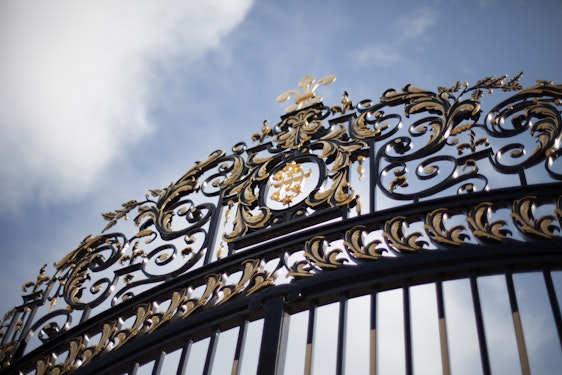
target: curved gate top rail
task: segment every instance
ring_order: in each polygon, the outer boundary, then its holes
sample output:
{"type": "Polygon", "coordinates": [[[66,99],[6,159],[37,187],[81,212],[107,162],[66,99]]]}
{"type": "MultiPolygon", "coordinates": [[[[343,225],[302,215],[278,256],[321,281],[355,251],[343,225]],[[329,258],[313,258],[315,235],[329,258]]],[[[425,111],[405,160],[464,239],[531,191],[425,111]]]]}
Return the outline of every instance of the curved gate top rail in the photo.
{"type": "Polygon", "coordinates": [[[44,266],[35,280],[24,284],[23,304],[5,313],[0,330],[0,362],[5,373],[65,373],[85,366],[97,358],[175,322],[271,290],[283,284],[294,285],[318,275],[378,262],[392,262],[400,258],[477,246],[547,240],[561,237],[562,206],[561,115],[562,86],[544,80],[522,89],[519,74],[514,77],[486,77],[473,85],[458,82],[451,87],[439,87],[434,93],[408,85],[401,90],[387,89],[377,102],[365,99],[355,104],[345,91],[339,106],[326,106],[315,90],[336,80],[333,75],[316,80],[306,75],[299,83],[299,90],[286,91],[276,99],[281,102],[294,97],[294,103],[274,126],[266,120],[250,144],[237,143],[230,153],[215,150],[206,161],[197,162],[180,179],[164,188],[150,190],[142,200],[131,200],[112,212],[102,214],[107,223],[101,234],[86,237],[78,247],[51,267],[44,266]],[[493,105],[486,104],[495,89],[501,100],[493,105]],[[129,218],[136,224],[132,232],[128,222],[129,218]]]}

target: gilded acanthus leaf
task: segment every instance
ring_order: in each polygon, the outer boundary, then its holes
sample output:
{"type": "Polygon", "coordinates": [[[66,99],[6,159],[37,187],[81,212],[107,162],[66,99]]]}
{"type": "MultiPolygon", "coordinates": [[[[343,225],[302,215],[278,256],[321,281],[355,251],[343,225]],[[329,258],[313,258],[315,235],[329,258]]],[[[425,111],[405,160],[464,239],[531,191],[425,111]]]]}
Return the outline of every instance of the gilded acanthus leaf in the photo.
{"type": "Polygon", "coordinates": [[[507,82],[501,89],[506,92],[509,91],[517,91],[522,89],[522,86],[518,83],[521,78],[523,74],[523,72],[519,72],[519,73],[507,82]]]}
{"type": "Polygon", "coordinates": [[[463,244],[470,237],[465,233],[466,229],[463,225],[456,225],[449,229],[445,226],[445,222],[448,220],[449,210],[445,208],[439,208],[427,214],[424,227],[434,241],[450,245],[459,246],[463,244]]]}
{"type": "Polygon", "coordinates": [[[553,224],[557,222],[555,217],[551,215],[547,215],[536,218],[534,213],[537,202],[537,196],[528,196],[514,201],[512,208],[512,213],[510,214],[517,226],[523,233],[545,239],[550,239],[556,236],[556,232],[560,232],[560,226],[553,224]]]}
{"type": "Polygon", "coordinates": [[[477,237],[489,240],[500,241],[504,240],[508,235],[512,235],[510,230],[504,228],[507,226],[507,222],[503,220],[499,220],[491,222],[489,220],[489,216],[493,211],[494,208],[492,202],[482,202],[471,209],[466,218],[466,220],[470,226],[473,234],[477,237]]]}
{"type": "Polygon", "coordinates": [[[377,239],[371,241],[366,244],[364,243],[363,236],[367,229],[364,225],[360,225],[347,230],[344,237],[345,238],[344,243],[349,252],[354,258],[358,259],[377,260],[381,257],[383,253],[388,251],[387,249],[381,246],[382,241],[377,239]]]}
{"type": "Polygon", "coordinates": [[[406,217],[402,216],[398,216],[388,220],[385,224],[383,235],[393,247],[401,251],[412,252],[417,252],[421,250],[426,242],[420,239],[424,237],[421,232],[415,232],[406,236],[403,229],[408,227],[408,222],[406,217]]]}
{"type": "Polygon", "coordinates": [[[339,253],[340,254],[344,252],[340,249],[328,250],[328,244],[324,236],[316,236],[306,242],[304,246],[305,251],[304,256],[308,260],[315,266],[322,269],[333,269],[340,268],[348,260],[344,258],[338,258],[339,253]]]}
{"type": "Polygon", "coordinates": [[[301,260],[294,262],[289,268],[288,266],[289,271],[287,275],[289,277],[293,277],[297,278],[314,276],[313,267],[309,261],[306,258],[305,260],[301,260]]]}

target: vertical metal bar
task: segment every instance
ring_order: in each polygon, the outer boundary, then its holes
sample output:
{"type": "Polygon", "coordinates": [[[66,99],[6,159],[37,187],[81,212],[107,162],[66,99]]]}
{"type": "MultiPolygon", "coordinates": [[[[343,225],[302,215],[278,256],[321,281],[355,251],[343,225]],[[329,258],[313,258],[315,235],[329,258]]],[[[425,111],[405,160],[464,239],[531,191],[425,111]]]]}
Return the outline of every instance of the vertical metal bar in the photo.
{"type": "Polygon", "coordinates": [[[344,294],[340,296],[339,305],[339,311],[338,334],[337,350],[336,369],[336,374],[340,375],[344,374],[345,370],[346,341],[347,327],[347,296],[344,294]]]}
{"type": "Polygon", "coordinates": [[[243,357],[243,352],[248,324],[248,320],[243,320],[240,324],[235,352],[234,359],[232,367],[231,375],[238,375],[240,370],[243,357]]]}
{"type": "Polygon", "coordinates": [[[374,290],[371,292],[370,305],[370,354],[369,358],[370,372],[369,370],[370,375],[376,375],[377,371],[377,291],[374,290]]]}
{"type": "Polygon", "coordinates": [[[405,285],[403,288],[403,309],[404,331],[405,357],[406,375],[413,375],[412,350],[411,327],[410,304],[409,290],[409,286],[405,285]]]}
{"type": "Polygon", "coordinates": [[[519,355],[522,372],[523,375],[530,375],[531,373],[530,368],[524,337],[521,320],[520,318],[517,300],[513,281],[512,272],[511,270],[508,270],[505,275],[508,294],[512,315],[519,355]]]}
{"type": "Polygon", "coordinates": [[[223,207],[222,204],[222,198],[219,196],[215,211],[213,212],[209,226],[209,230],[207,238],[209,239],[207,246],[207,252],[205,255],[204,264],[207,264],[212,261],[218,231],[220,228],[220,220],[222,216],[223,207]]]}
{"type": "Polygon", "coordinates": [[[526,187],[527,185],[527,181],[525,173],[525,169],[523,168],[521,168],[518,175],[519,175],[520,180],[520,184],[522,187],[526,187]]]}
{"type": "Polygon", "coordinates": [[[177,375],[181,375],[185,373],[187,366],[187,364],[192,346],[193,342],[191,339],[187,339],[185,343],[181,353],[180,360],[178,366],[177,375]]]}
{"type": "Polygon", "coordinates": [[[82,313],[80,320],[80,324],[81,324],[88,320],[90,316],[91,311],[91,307],[90,306],[86,306],[88,307],[85,307],[82,313]]]}
{"type": "Polygon", "coordinates": [[[449,350],[447,334],[445,313],[442,283],[441,279],[437,279],[435,284],[436,288],[437,309],[438,313],[440,343],[442,364],[443,375],[451,375],[449,356],[449,350]]]}
{"type": "Polygon", "coordinates": [[[218,340],[219,336],[219,330],[216,330],[211,334],[208,348],[206,357],[203,371],[203,375],[207,375],[211,373],[215,354],[218,340]]]}
{"type": "Polygon", "coordinates": [[[17,338],[17,332],[15,332],[15,328],[16,324],[20,319],[17,318],[22,317],[21,320],[23,321],[24,314],[21,309],[17,308],[16,309],[12,317],[9,325],[6,331],[5,330],[5,334],[2,338],[2,345],[6,342],[15,341],[17,338]],[[8,337],[10,337],[11,336],[10,340],[8,337]]]}
{"type": "Polygon", "coordinates": [[[307,335],[306,349],[305,356],[305,365],[304,374],[309,375],[312,373],[313,363],[313,352],[315,324],[315,314],[316,308],[315,304],[311,304],[309,308],[308,322],[307,335]]]}
{"type": "Polygon", "coordinates": [[[280,347],[279,345],[277,364],[276,374],[284,374],[284,368],[286,360],[287,348],[288,339],[290,323],[290,315],[284,312],[283,317],[282,331],[280,339],[280,347]]]}
{"type": "Polygon", "coordinates": [[[476,277],[472,274],[470,277],[470,283],[472,295],[477,331],[480,350],[481,359],[483,372],[484,375],[490,375],[491,373],[485,333],[480,301],[476,277]]]}
{"type": "MultiPolygon", "coordinates": [[[[26,312],[26,308],[24,306],[23,312],[20,318],[24,323],[17,332],[14,329],[14,333],[13,340],[16,341],[17,334],[21,340],[19,351],[17,352],[22,353],[26,345],[25,341],[25,337],[29,331],[31,325],[34,321],[39,308],[42,306],[38,304],[43,302],[40,301],[45,299],[45,295],[40,300],[36,297],[33,302],[33,306],[29,312],[26,312]]],[[[30,303],[26,303],[26,307],[29,307],[30,303]]],[[[45,291],[46,294],[49,291],[45,291]]],[[[50,286],[48,289],[50,290],[50,286]]]]}
{"type": "Polygon", "coordinates": [[[158,375],[160,374],[163,362],[164,359],[167,353],[163,351],[161,351],[160,354],[155,360],[153,368],[152,375],[158,375]]]}
{"type": "Polygon", "coordinates": [[[560,343],[562,347],[562,316],[559,303],[558,302],[550,270],[544,270],[543,273],[549,299],[553,313],[553,315],[559,338],[560,343]]]}
{"type": "Polygon", "coordinates": [[[131,370],[129,371],[128,375],[136,375],[137,372],[139,367],[140,367],[138,362],[135,362],[131,370]]]}
{"type": "Polygon", "coordinates": [[[376,210],[376,191],[378,178],[377,174],[378,170],[378,157],[376,147],[376,142],[370,138],[369,143],[369,149],[373,151],[369,155],[369,186],[370,190],[369,199],[369,213],[374,213],[376,210]]]}
{"type": "Polygon", "coordinates": [[[273,375],[278,373],[279,359],[284,357],[284,348],[285,338],[284,321],[287,315],[284,311],[284,296],[278,296],[266,301],[265,306],[265,314],[263,331],[259,356],[257,374],[262,375],[273,375]]]}

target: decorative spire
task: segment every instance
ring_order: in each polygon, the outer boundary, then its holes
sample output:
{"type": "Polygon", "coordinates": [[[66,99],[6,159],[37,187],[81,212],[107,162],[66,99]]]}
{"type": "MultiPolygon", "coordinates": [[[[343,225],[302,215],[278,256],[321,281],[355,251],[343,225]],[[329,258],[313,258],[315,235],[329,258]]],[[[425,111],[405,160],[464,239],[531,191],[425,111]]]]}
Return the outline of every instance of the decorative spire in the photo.
{"type": "Polygon", "coordinates": [[[316,81],[311,75],[306,75],[298,82],[298,87],[302,89],[302,93],[297,90],[286,91],[277,97],[276,101],[280,103],[288,100],[293,95],[295,95],[295,105],[290,106],[286,109],[286,113],[288,113],[299,110],[305,107],[321,102],[323,98],[319,96],[316,96],[315,91],[319,85],[327,85],[335,81],[336,79],[335,75],[328,75],[316,81]]]}

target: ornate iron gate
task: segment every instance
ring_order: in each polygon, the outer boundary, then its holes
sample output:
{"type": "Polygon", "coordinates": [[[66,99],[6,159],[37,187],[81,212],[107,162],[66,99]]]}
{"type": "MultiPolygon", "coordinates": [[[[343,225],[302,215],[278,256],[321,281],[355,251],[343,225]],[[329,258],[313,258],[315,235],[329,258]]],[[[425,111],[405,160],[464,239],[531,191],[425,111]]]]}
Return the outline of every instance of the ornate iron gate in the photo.
{"type": "Polygon", "coordinates": [[[418,309],[412,306],[412,296],[420,285],[432,288],[428,298],[438,350],[434,360],[442,374],[450,374],[456,354],[451,352],[451,335],[460,328],[451,322],[451,300],[444,291],[453,280],[465,280],[470,303],[463,307],[473,315],[478,360],[469,370],[490,374],[495,362],[482,301],[482,281],[494,274],[503,286],[520,373],[529,374],[535,367],[533,349],[528,346],[530,328],[521,321],[520,301],[528,301],[516,284],[521,275],[540,275],[537,289],[547,297],[541,309],[552,324],[555,340],[546,368],[562,363],[561,273],[562,165],[560,158],[562,86],[544,81],[523,89],[516,77],[488,77],[472,85],[460,83],[431,92],[408,85],[400,91],[386,90],[377,103],[367,99],[354,104],[345,92],[339,106],[325,106],[315,90],[336,80],[333,75],[316,80],[306,75],[295,90],[279,95],[278,102],[294,97],[294,103],[273,127],[265,120],[260,131],[252,136],[253,144],[237,143],[230,154],[215,150],[206,161],[196,163],[176,182],[103,215],[108,223],[100,235],[90,236],[51,269],[43,266],[36,280],[25,284],[24,303],[5,314],[0,332],[1,374],[193,373],[197,361],[198,373],[293,373],[296,360],[298,372],[311,373],[325,361],[338,374],[360,368],[372,374],[385,371],[381,365],[387,345],[381,338],[381,299],[390,291],[399,291],[400,345],[395,350],[400,360],[392,363],[395,373],[413,374],[421,347],[414,342],[418,309]],[[319,332],[328,329],[317,316],[325,306],[333,306],[334,342],[323,342],[319,332]],[[364,319],[365,345],[350,341],[350,325],[364,319]],[[490,109],[483,106],[494,89],[501,101],[490,109]],[[333,355],[322,357],[323,345],[331,346],[333,355]],[[350,315],[349,304],[366,303],[350,315]],[[353,353],[362,350],[366,354],[359,360],[353,359],[353,353]],[[132,233],[127,221],[130,216],[136,227],[132,233]],[[302,341],[290,341],[300,334],[302,341]]]}

